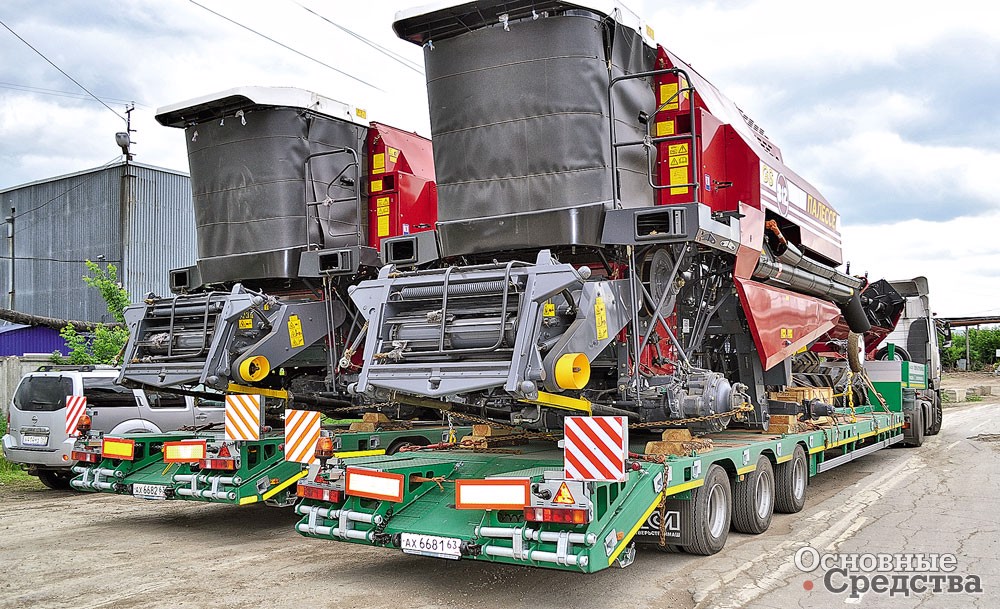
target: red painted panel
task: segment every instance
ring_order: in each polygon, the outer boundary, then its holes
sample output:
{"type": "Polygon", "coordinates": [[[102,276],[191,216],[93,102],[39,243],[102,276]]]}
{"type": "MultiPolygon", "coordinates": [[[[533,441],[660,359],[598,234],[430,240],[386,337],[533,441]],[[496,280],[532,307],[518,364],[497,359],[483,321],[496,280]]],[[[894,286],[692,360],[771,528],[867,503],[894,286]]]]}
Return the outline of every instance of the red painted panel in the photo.
{"type": "Polygon", "coordinates": [[[749,323],[752,335],[765,370],[790,357],[814,340],[833,328],[840,316],[839,309],[831,303],[746,279],[735,278],[737,290],[749,323]]]}
{"type": "Polygon", "coordinates": [[[372,123],[368,135],[367,174],[369,243],[378,249],[382,239],[433,229],[437,218],[437,195],[433,169],[433,159],[430,141],[415,134],[403,131],[378,123],[372,123]]]}

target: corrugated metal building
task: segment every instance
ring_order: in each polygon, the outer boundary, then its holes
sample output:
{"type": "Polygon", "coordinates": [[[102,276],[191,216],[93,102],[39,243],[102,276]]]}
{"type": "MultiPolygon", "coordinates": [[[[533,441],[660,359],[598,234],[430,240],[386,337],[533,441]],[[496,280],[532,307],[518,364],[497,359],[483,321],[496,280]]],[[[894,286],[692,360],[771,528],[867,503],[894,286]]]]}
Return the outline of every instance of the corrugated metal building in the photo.
{"type": "Polygon", "coordinates": [[[85,260],[113,263],[119,270],[119,277],[134,302],[150,292],[169,294],[169,269],[192,265],[196,259],[195,225],[189,177],[184,173],[131,162],[124,162],[0,190],[0,210],[6,218],[7,238],[0,241],[0,288],[8,292],[2,306],[30,314],[90,321],[112,321],[98,292],[84,284],[85,260]]]}

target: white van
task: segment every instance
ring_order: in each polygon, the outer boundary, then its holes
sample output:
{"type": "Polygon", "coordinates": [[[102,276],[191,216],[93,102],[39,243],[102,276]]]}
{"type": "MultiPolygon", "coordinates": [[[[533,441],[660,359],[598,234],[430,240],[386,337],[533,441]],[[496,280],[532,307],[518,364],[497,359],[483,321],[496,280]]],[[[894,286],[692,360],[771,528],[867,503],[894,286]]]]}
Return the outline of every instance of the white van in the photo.
{"type": "MultiPolygon", "coordinates": [[[[115,384],[119,369],[108,366],[45,366],[36,372],[25,375],[18,384],[8,411],[7,432],[2,439],[3,455],[8,461],[19,464],[50,488],[69,488],[69,482],[73,476],[71,469],[75,462],[70,458],[75,438],[67,433],[67,396],[87,396],[87,412],[92,420],[92,429],[111,435],[144,432],[157,433],[192,426],[223,422],[225,402],[125,388],[115,384]]],[[[69,422],[74,434],[76,424],[69,422]]]]}

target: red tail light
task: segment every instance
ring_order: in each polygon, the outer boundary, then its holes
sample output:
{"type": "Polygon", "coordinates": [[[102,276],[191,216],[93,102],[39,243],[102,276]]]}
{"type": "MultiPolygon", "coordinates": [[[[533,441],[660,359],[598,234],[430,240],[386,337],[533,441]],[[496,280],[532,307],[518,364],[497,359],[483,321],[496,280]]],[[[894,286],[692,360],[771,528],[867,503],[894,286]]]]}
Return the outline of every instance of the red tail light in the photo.
{"type": "Polygon", "coordinates": [[[201,469],[224,470],[236,470],[236,460],[232,458],[209,458],[197,461],[201,469]]]}
{"type": "Polygon", "coordinates": [[[320,459],[328,459],[332,457],[334,453],[333,440],[327,436],[321,436],[317,441],[314,456],[320,459]]]}
{"type": "Polygon", "coordinates": [[[572,524],[587,524],[590,520],[590,515],[589,510],[577,508],[556,508],[526,507],[524,510],[524,516],[526,521],[572,524]]]}
{"type": "Polygon", "coordinates": [[[297,496],[299,497],[327,502],[334,503],[339,503],[343,496],[340,490],[325,488],[308,483],[299,482],[297,488],[297,496]]]}
{"type": "Polygon", "coordinates": [[[99,459],[99,455],[93,452],[75,451],[75,450],[71,452],[71,458],[76,461],[90,463],[97,463],[99,459]]]}
{"type": "Polygon", "coordinates": [[[78,419],[78,422],[76,427],[77,431],[82,434],[86,434],[91,430],[92,426],[92,420],[90,416],[86,414],[82,414],[78,419]]]}

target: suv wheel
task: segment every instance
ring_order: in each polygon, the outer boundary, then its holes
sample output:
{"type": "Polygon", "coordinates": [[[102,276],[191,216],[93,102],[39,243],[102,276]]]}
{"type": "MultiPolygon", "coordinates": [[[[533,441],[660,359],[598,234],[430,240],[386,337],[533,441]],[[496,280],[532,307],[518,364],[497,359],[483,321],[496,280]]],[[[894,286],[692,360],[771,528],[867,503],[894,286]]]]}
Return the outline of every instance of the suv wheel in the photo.
{"type": "Polygon", "coordinates": [[[70,482],[73,476],[69,473],[59,472],[48,470],[39,470],[37,473],[39,480],[48,488],[56,490],[66,490],[70,488],[70,482]]]}

